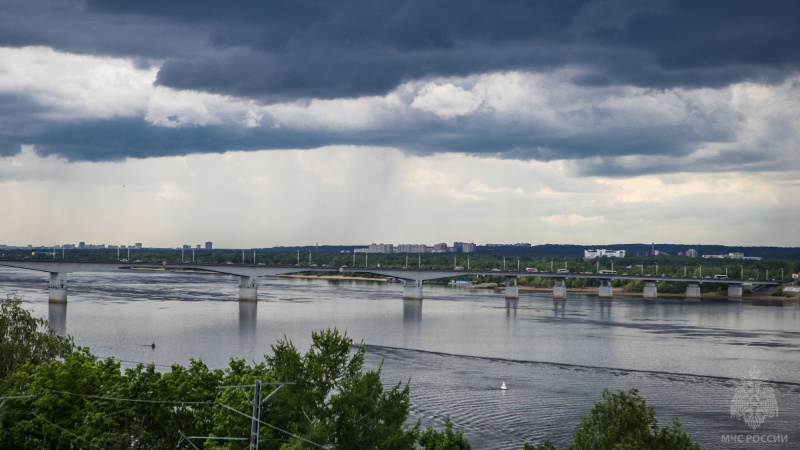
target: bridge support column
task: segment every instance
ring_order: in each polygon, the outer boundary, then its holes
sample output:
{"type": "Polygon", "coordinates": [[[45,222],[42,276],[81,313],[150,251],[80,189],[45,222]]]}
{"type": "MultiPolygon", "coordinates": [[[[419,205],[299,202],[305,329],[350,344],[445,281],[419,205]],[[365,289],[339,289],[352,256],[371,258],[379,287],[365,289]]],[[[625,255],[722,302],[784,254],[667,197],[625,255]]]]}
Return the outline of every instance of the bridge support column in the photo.
{"type": "Polygon", "coordinates": [[[515,277],[513,278],[507,278],[506,281],[505,295],[505,299],[519,299],[519,288],[517,284],[517,278],[515,277]],[[513,285],[511,284],[513,279],[513,285]]]}
{"type": "Polygon", "coordinates": [[[742,299],[742,286],[739,284],[734,285],[732,284],[733,285],[728,285],[728,292],[727,297],[730,299],[742,299]]]}
{"type": "Polygon", "coordinates": [[[646,298],[653,299],[657,298],[657,289],[655,281],[645,281],[643,293],[643,297],[646,298]]]}
{"type": "Polygon", "coordinates": [[[49,299],[49,303],[67,303],[67,286],[66,273],[50,272],[49,299]]]}
{"type": "Polygon", "coordinates": [[[403,283],[403,300],[423,300],[422,289],[422,280],[405,280],[403,283]]]}
{"type": "Polygon", "coordinates": [[[245,276],[240,276],[240,282],[239,301],[257,301],[258,299],[257,295],[258,281],[257,277],[245,276]]]}
{"type": "Polygon", "coordinates": [[[555,279],[555,285],[553,288],[553,299],[567,299],[566,286],[566,279],[555,279]]]}
{"type": "Polygon", "coordinates": [[[698,283],[687,283],[686,296],[686,298],[698,299],[701,297],[700,292],[700,284],[698,283]]]}
{"type": "Polygon", "coordinates": [[[613,298],[613,292],[610,280],[601,280],[601,286],[599,287],[598,298],[613,298]]]}

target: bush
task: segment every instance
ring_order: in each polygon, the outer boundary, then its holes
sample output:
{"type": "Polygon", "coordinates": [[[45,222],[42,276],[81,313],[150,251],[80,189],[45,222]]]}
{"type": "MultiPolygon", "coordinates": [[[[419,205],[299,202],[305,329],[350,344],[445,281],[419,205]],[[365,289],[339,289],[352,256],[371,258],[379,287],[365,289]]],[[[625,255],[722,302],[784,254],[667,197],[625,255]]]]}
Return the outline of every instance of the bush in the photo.
{"type": "MultiPolygon", "coordinates": [[[[691,450],[700,449],[699,445],[691,441],[691,436],[681,430],[681,426],[676,417],[672,425],[659,429],[654,407],[647,405],[636,389],[614,393],[604,389],[602,393],[603,400],[597,402],[591,410],[589,417],[582,417],[572,438],[573,442],[567,449],[578,450],[615,449],[652,449],[661,450],[684,449],[691,450]]],[[[524,450],[555,450],[554,446],[549,441],[535,447],[525,443],[524,450]]]]}

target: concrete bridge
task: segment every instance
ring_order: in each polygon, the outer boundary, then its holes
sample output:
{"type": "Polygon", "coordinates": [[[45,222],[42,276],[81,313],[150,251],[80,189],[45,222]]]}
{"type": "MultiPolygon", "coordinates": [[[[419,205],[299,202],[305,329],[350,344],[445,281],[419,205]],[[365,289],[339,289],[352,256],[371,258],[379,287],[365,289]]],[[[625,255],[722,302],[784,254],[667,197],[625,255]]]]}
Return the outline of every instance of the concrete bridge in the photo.
{"type": "Polygon", "coordinates": [[[160,263],[140,263],[93,261],[43,260],[0,260],[0,265],[50,273],[49,301],[53,303],[65,303],[67,299],[67,274],[75,272],[100,272],[142,269],[188,270],[221,273],[239,277],[239,301],[257,301],[258,279],[262,277],[305,272],[327,272],[369,273],[398,279],[403,281],[403,299],[423,300],[422,285],[424,281],[438,279],[469,276],[502,276],[506,278],[505,299],[519,299],[518,278],[522,276],[536,276],[554,279],[553,299],[566,299],[566,279],[571,278],[600,279],[599,298],[609,298],[613,297],[611,284],[614,279],[643,280],[643,297],[648,298],[657,298],[657,282],[662,281],[677,281],[687,283],[686,298],[700,298],[700,283],[726,284],[728,289],[728,298],[741,300],[743,283],[773,286],[781,286],[785,282],[778,280],[756,280],[657,276],[579,273],[501,271],[495,270],[470,270],[407,268],[304,266],[296,265],[201,264],[160,263]]]}

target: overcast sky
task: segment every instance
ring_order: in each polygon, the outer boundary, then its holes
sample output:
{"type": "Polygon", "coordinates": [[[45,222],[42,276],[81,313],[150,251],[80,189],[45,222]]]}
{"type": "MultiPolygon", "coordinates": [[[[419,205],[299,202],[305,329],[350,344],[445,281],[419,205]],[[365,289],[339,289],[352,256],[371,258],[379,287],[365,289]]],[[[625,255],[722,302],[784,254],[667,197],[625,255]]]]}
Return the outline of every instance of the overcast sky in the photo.
{"type": "Polygon", "coordinates": [[[800,246],[800,3],[783,1],[561,0],[370,1],[64,0],[2,0],[0,10],[0,245],[87,243],[175,246],[213,241],[216,247],[247,248],[284,245],[454,242],[543,244],[666,243],[800,246]]]}

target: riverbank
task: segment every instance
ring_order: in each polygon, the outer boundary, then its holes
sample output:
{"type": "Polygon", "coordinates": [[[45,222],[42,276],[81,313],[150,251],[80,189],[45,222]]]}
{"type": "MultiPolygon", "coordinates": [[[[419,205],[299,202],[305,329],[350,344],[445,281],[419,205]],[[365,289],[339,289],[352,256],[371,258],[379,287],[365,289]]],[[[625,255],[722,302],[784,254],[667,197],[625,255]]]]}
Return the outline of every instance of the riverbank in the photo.
{"type": "MultiPolygon", "coordinates": [[[[379,282],[386,283],[386,278],[373,278],[353,276],[328,275],[287,274],[285,275],[275,275],[276,277],[291,278],[302,278],[336,280],[349,280],[379,282]]],[[[759,295],[757,294],[743,294],[742,300],[764,300],[775,301],[773,300],[794,301],[800,303],[800,297],[794,296],[789,297],[785,296],[759,295]]],[[[491,289],[504,290],[504,287],[494,283],[480,283],[466,286],[467,289],[491,289]]],[[[641,297],[642,293],[632,292],[628,292],[621,288],[612,288],[613,297],[641,297]]],[[[589,294],[598,294],[598,287],[587,287],[583,288],[568,288],[566,292],[571,293],[589,294]]],[[[530,292],[551,293],[553,288],[541,288],[519,285],[519,292],[530,292]]],[[[700,298],[709,300],[716,299],[725,299],[728,297],[719,295],[715,293],[703,293],[700,298]]],[[[660,293],[658,297],[670,297],[685,298],[683,294],[669,293],[660,293]]]]}
{"type": "Polygon", "coordinates": [[[275,277],[286,278],[306,278],[315,279],[338,280],[357,280],[362,281],[381,282],[385,283],[387,279],[383,278],[377,278],[363,277],[353,276],[331,275],[313,275],[291,274],[285,274],[283,275],[274,275],[275,277]]]}

